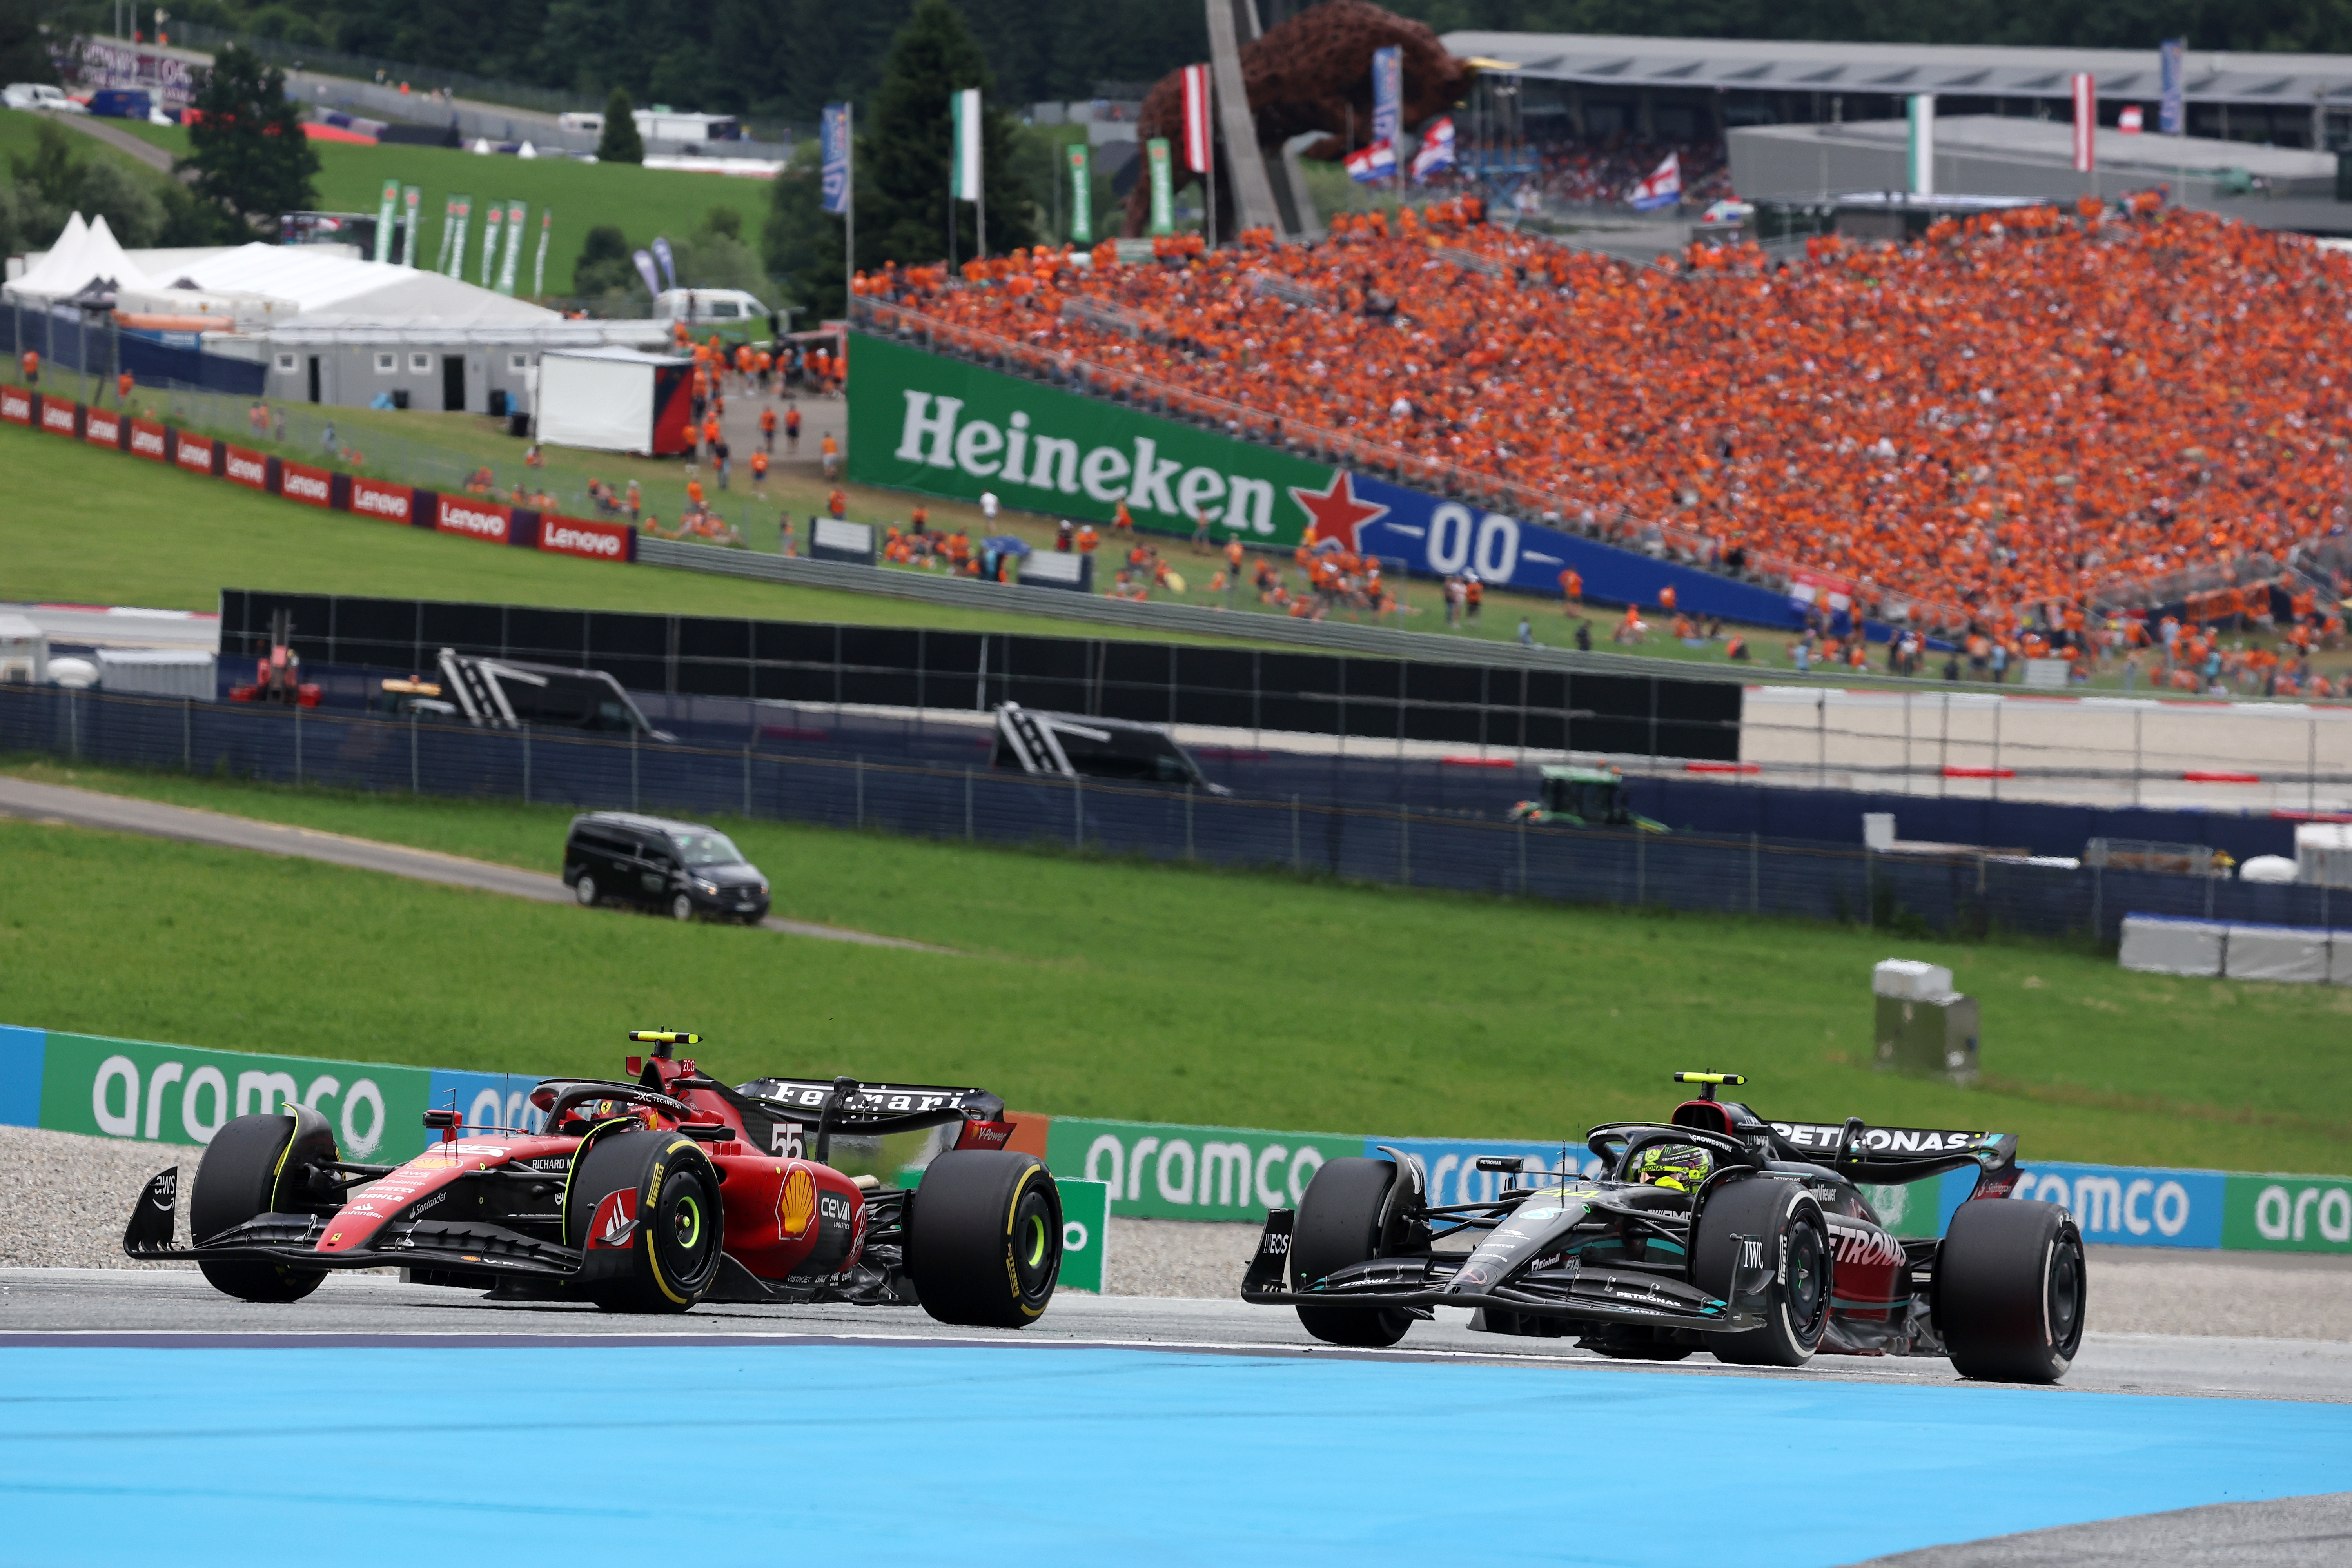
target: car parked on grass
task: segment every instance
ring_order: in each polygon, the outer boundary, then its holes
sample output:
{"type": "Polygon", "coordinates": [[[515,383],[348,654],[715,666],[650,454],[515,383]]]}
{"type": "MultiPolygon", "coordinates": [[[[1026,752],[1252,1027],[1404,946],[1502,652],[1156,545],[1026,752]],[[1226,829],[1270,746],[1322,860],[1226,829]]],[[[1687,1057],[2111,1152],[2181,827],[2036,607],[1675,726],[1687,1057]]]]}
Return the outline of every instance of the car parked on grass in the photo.
{"type": "Polygon", "coordinates": [[[765,918],[772,903],[768,879],[725,835],[706,826],[629,813],[589,813],[573,818],[563,855],[562,879],[584,908],[606,902],[632,903],[664,912],[681,921],[708,917],[755,924],[765,918]]]}
{"type": "Polygon", "coordinates": [[[35,83],[12,83],[0,89],[0,103],[12,110],[42,110],[72,114],[88,113],[86,106],[68,98],[60,88],[49,84],[35,83]]]}

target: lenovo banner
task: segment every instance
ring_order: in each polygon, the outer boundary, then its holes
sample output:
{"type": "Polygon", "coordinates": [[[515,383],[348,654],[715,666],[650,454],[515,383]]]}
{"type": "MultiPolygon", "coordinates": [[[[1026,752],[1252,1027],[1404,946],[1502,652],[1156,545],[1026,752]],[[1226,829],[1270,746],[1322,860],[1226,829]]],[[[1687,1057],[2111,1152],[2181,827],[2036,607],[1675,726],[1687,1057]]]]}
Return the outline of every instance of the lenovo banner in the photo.
{"type": "Polygon", "coordinates": [[[182,431],[178,433],[173,450],[173,459],[177,465],[192,471],[210,475],[217,472],[219,457],[225,450],[224,443],[182,431]]]}
{"type": "Polygon", "coordinates": [[[167,427],[148,420],[135,419],[131,422],[128,450],[133,455],[157,462],[167,462],[170,456],[170,433],[167,427]]]}
{"type": "Polygon", "coordinates": [[[334,476],[328,471],[282,459],[279,465],[279,492],[283,497],[322,508],[330,507],[332,503],[334,476]]]}
{"type": "Polygon", "coordinates": [[[404,525],[415,522],[415,493],[410,487],[354,476],[351,479],[350,509],[353,513],[373,517],[385,521],[404,525]]]}
{"type": "Polygon", "coordinates": [[[1671,584],[1684,610],[1769,626],[1800,625],[1801,613],[1782,595],[1599,542],[1559,529],[1097,399],[1062,391],[887,339],[859,335],[849,391],[849,477],[856,481],[973,501],[992,491],[1010,506],[1108,522],[1123,501],[1139,529],[1191,533],[1199,521],[1258,545],[1324,542],[1428,576],[1475,574],[1486,583],[1551,595],[1571,566],[1582,577],[1584,596],[1608,603],[1655,604],[1671,584]]]}
{"type": "Polygon", "coordinates": [[[80,434],[79,418],[80,409],[79,405],[58,399],[43,398],[38,411],[40,426],[45,431],[69,438],[78,438],[80,434]]]}
{"type": "Polygon", "coordinates": [[[225,449],[223,476],[232,481],[257,490],[267,491],[268,488],[268,461],[265,456],[228,445],[225,449]]]}
{"type": "Polygon", "coordinates": [[[544,552],[564,553],[592,559],[625,563],[634,559],[635,531],[630,525],[573,519],[552,514],[539,515],[536,547],[544,552]]]}
{"type": "Polygon", "coordinates": [[[26,389],[11,386],[0,387],[0,419],[30,426],[34,423],[36,395],[26,389]]]}
{"type": "Polygon", "coordinates": [[[438,531],[503,544],[509,542],[512,510],[501,503],[479,501],[470,497],[441,495],[436,497],[433,526],[438,531]]]}
{"type": "Polygon", "coordinates": [[[86,412],[84,437],[90,443],[118,449],[122,446],[123,419],[120,414],[104,412],[92,407],[86,412]]]}

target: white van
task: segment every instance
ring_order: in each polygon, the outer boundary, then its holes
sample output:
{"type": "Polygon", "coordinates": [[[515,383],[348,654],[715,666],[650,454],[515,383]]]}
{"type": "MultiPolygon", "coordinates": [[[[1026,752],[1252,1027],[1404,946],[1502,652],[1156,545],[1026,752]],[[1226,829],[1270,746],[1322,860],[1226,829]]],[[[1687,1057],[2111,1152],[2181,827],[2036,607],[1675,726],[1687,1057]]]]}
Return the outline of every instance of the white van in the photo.
{"type": "Polygon", "coordinates": [[[755,295],[738,289],[678,289],[665,290],[654,300],[653,316],[659,321],[683,321],[691,325],[711,325],[723,328],[749,323],[765,330],[770,310],[755,295]]]}
{"type": "Polygon", "coordinates": [[[61,89],[54,85],[33,83],[11,83],[0,91],[0,100],[9,109],[44,110],[74,114],[88,113],[85,106],[68,98],[61,89]]]}

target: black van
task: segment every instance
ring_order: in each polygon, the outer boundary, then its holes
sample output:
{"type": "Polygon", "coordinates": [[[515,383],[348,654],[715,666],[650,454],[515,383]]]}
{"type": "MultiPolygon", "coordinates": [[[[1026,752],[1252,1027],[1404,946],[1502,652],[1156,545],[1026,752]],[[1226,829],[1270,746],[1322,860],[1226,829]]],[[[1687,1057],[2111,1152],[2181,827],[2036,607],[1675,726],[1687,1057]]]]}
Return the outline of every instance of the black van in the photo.
{"type": "Polygon", "coordinates": [[[575,816],[571,825],[563,858],[562,879],[581,905],[590,907],[604,901],[629,902],[661,910],[682,921],[702,917],[757,923],[767,916],[771,904],[769,882],[724,835],[708,826],[626,813],[592,813],[575,816]]]}

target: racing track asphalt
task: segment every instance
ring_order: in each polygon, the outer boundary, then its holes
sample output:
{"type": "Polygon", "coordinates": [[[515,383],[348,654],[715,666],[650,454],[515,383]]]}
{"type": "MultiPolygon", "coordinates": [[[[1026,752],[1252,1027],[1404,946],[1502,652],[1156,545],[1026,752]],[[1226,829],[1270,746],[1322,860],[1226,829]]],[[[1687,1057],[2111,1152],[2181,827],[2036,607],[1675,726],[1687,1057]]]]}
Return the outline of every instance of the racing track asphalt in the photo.
{"type": "Polygon", "coordinates": [[[412,1560],[424,1532],[450,1548],[528,1542],[528,1562],[637,1561],[668,1525],[707,1543],[787,1537],[798,1555],[1063,1564],[1361,1563],[1439,1554],[1624,1568],[1824,1568],[1910,1552],[1901,1568],[2003,1568],[2098,1561],[2194,1564],[2340,1563],[2345,1490],[2352,1481],[2352,1347],[2098,1341],[2061,1390],[1968,1385],[1905,1363],[1848,1363],[1767,1376],[1698,1363],[1656,1369],[1482,1342],[1447,1325],[1418,1325],[1402,1355],[1305,1351],[1290,1313],[1234,1303],[1065,1299],[1023,1334],[941,1329],[910,1310],[719,1308],[661,1321],[482,1303],[378,1277],[335,1279],[303,1304],[253,1309],[217,1298],[193,1273],[8,1270],[0,1286],[0,1492],[16,1500],[0,1563],[249,1563],[257,1528],[353,1564],[412,1560]]]}
{"type": "MultiPolygon", "coordinates": [[[[0,775],[0,816],[148,836],[257,852],[308,858],[362,869],[544,902],[571,903],[573,897],[559,877],[449,855],[264,821],[0,775]]],[[[772,917],[761,921],[762,928],[795,936],[937,953],[952,950],[866,931],[772,917]]]]}

